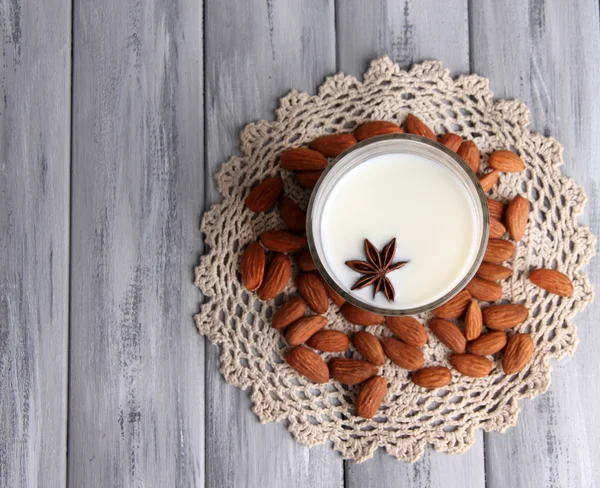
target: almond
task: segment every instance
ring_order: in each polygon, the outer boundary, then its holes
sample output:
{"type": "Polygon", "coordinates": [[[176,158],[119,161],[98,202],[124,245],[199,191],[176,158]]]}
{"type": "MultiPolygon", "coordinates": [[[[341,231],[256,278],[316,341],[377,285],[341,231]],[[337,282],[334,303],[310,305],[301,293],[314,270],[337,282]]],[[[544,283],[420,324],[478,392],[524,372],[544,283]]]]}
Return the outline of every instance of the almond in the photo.
{"type": "Polygon", "coordinates": [[[335,330],[321,330],[313,335],[307,342],[307,345],[314,349],[326,352],[345,352],[349,347],[350,341],[348,336],[343,332],[335,330]]]}
{"type": "Polygon", "coordinates": [[[316,266],[309,251],[305,251],[301,253],[296,257],[296,262],[298,267],[301,271],[308,272],[316,270],[316,266]]]}
{"type": "Polygon", "coordinates": [[[306,302],[300,297],[297,296],[292,298],[273,314],[271,322],[274,329],[282,329],[290,325],[302,317],[303,317],[306,310],[306,302]]]}
{"type": "Polygon", "coordinates": [[[466,376],[477,378],[484,377],[490,374],[493,365],[491,361],[487,358],[469,353],[463,354],[452,354],[449,359],[450,362],[455,369],[466,376]]]}
{"type": "Polygon", "coordinates": [[[282,153],[280,157],[280,167],[288,170],[301,171],[322,170],[327,167],[328,161],[324,155],[314,150],[307,148],[293,148],[282,153]]]}
{"type": "Polygon", "coordinates": [[[390,360],[400,367],[407,370],[413,370],[421,368],[424,362],[424,357],[422,352],[419,348],[406,344],[399,340],[389,337],[384,337],[382,340],[383,349],[390,360]]]}
{"type": "Polygon", "coordinates": [[[532,357],[534,348],[533,340],[529,334],[517,333],[511,337],[508,341],[504,355],[503,362],[503,369],[506,375],[510,375],[516,373],[525,367],[532,357]]]}
{"type": "Polygon", "coordinates": [[[413,114],[409,114],[405,122],[405,131],[411,134],[415,134],[429,139],[436,140],[435,135],[431,129],[417,117],[413,114]]]}
{"type": "Polygon", "coordinates": [[[413,373],[411,378],[412,382],[419,386],[426,388],[438,388],[446,386],[451,382],[452,378],[451,372],[448,368],[440,366],[434,366],[421,369],[413,373]]]}
{"type": "Polygon", "coordinates": [[[485,262],[489,262],[499,264],[511,258],[515,252],[515,245],[511,242],[506,240],[493,238],[488,240],[487,248],[483,259],[485,262]]]}
{"type": "Polygon", "coordinates": [[[502,286],[498,283],[480,278],[475,276],[466,287],[473,297],[478,300],[492,302],[496,301],[502,298],[502,286]]]}
{"type": "Polygon", "coordinates": [[[492,238],[497,238],[501,237],[505,234],[507,229],[506,228],[500,221],[496,219],[491,217],[490,220],[490,230],[489,237],[492,238]]]}
{"type": "Polygon", "coordinates": [[[462,137],[456,134],[452,133],[448,133],[439,137],[439,142],[455,152],[458,150],[462,143],[462,137]]]}
{"type": "Polygon", "coordinates": [[[356,399],[356,405],[357,415],[366,419],[371,419],[377,411],[385,396],[387,389],[387,380],[379,375],[368,380],[363,386],[359,392],[356,399]]]}
{"type": "Polygon", "coordinates": [[[499,172],[495,170],[479,176],[479,182],[484,192],[488,191],[497,183],[499,176],[499,172]]]}
{"type": "Polygon", "coordinates": [[[252,189],[245,201],[246,206],[252,211],[257,212],[263,212],[272,208],[276,203],[283,190],[283,182],[280,176],[274,176],[264,180],[252,189]]]}
{"type": "Polygon", "coordinates": [[[464,334],[467,340],[473,340],[480,336],[482,331],[483,323],[482,312],[480,306],[476,300],[471,300],[466,312],[464,320],[464,334]]]}
{"type": "Polygon", "coordinates": [[[287,363],[294,369],[304,376],[316,383],[327,383],[329,380],[329,371],[327,365],[319,355],[306,347],[298,346],[290,350],[287,355],[286,358],[287,363]]]}
{"type": "Polygon", "coordinates": [[[297,283],[298,294],[303,297],[309,307],[316,313],[321,314],[327,312],[329,302],[327,293],[320,279],[312,273],[303,273],[298,276],[297,283]]]}
{"type": "Polygon", "coordinates": [[[525,170],[525,165],[518,155],[508,150],[502,150],[500,151],[496,151],[489,155],[489,166],[495,170],[506,172],[519,172],[525,170]]]}
{"type": "Polygon", "coordinates": [[[316,275],[321,281],[330,299],[339,307],[341,307],[346,301],[345,299],[334,290],[333,290],[327,282],[317,273],[316,274],[316,275]]]}
{"type": "Polygon", "coordinates": [[[357,140],[361,141],[375,136],[393,133],[403,133],[402,129],[395,123],[387,121],[371,121],[363,124],[354,131],[354,135],[357,140]]]}
{"type": "Polygon", "coordinates": [[[500,281],[505,279],[512,275],[513,270],[504,266],[497,264],[482,262],[476,274],[479,277],[487,280],[494,281],[500,281]]]}
{"type": "Polygon", "coordinates": [[[280,253],[276,253],[268,266],[261,286],[257,291],[259,298],[266,301],[271,299],[278,295],[286,286],[291,276],[291,261],[287,255],[280,253]]]}
{"type": "Polygon", "coordinates": [[[341,308],[342,315],[350,322],[357,325],[366,326],[380,325],[384,323],[384,316],[358,308],[350,303],[346,302],[341,308]]]}
{"type": "Polygon", "coordinates": [[[260,239],[263,246],[270,250],[285,253],[291,253],[303,250],[307,247],[307,241],[306,237],[298,235],[285,231],[266,231],[261,235],[260,239]]]}
{"type": "Polygon", "coordinates": [[[457,153],[467,164],[472,170],[476,175],[479,171],[480,167],[480,156],[479,151],[476,145],[473,141],[467,140],[462,143],[457,152],[457,153]]]}
{"type": "Polygon", "coordinates": [[[343,384],[352,385],[358,384],[378,374],[378,369],[375,365],[363,360],[352,359],[348,358],[340,358],[338,357],[331,360],[329,364],[329,369],[331,377],[343,384]]]}
{"type": "Polygon", "coordinates": [[[439,318],[450,319],[454,319],[463,315],[471,301],[471,294],[466,290],[462,290],[457,295],[441,306],[433,310],[433,314],[439,318]]]}
{"type": "Polygon", "coordinates": [[[314,315],[312,316],[306,316],[299,319],[290,326],[286,331],[285,338],[289,345],[296,346],[304,343],[312,336],[327,325],[327,318],[319,315],[314,315]]]}
{"type": "Polygon", "coordinates": [[[244,285],[249,291],[253,291],[259,288],[263,281],[266,260],[264,250],[259,242],[252,242],[246,249],[241,260],[241,269],[242,281],[244,285]]]}
{"type": "Polygon", "coordinates": [[[409,316],[397,317],[392,317],[390,316],[385,319],[387,327],[392,331],[392,333],[404,342],[415,347],[419,348],[425,345],[428,339],[426,330],[420,322],[414,318],[409,316]]]}
{"type": "Polygon", "coordinates": [[[287,197],[283,197],[280,203],[280,213],[284,222],[289,229],[294,232],[304,232],[306,224],[306,214],[303,212],[295,201],[287,197]]]}
{"type": "Polygon", "coordinates": [[[353,134],[346,133],[341,134],[332,134],[320,137],[314,140],[310,143],[310,148],[319,152],[328,157],[336,157],[343,152],[357,143],[357,141],[353,134]]]}
{"type": "Polygon", "coordinates": [[[323,172],[324,171],[297,171],[295,175],[297,182],[303,187],[312,190],[316,185],[323,172]]]}
{"type": "Polygon", "coordinates": [[[490,217],[502,221],[504,217],[505,208],[505,204],[497,200],[487,198],[487,201],[490,217]]]}
{"type": "Polygon", "coordinates": [[[570,297],[573,292],[573,285],[570,279],[565,274],[553,269],[538,269],[530,272],[529,277],[530,281],[539,287],[551,293],[566,297],[570,297]]]}
{"type": "Polygon", "coordinates": [[[378,366],[382,366],[385,362],[385,356],[383,348],[378,338],[369,332],[365,331],[359,331],[354,334],[353,339],[353,344],[356,350],[368,361],[378,366]]]}
{"type": "Polygon", "coordinates": [[[529,201],[521,196],[516,196],[509,204],[506,210],[506,226],[513,240],[518,241],[523,237],[528,222],[529,212],[529,201]]]}
{"type": "Polygon", "coordinates": [[[494,330],[506,330],[522,323],[526,320],[529,314],[528,310],[524,305],[516,304],[503,304],[489,307],[483,311],[483,320],[487,327],[494,330]]]}
{"type": "Polygon", "coordinates": [[[493,331],[484,334],[473,340],[467,343],[467,349],[470,353],[483,356],[492,355],[502,350],[505,346],[507,342],[507,337],[505,333],[501,331],[493,331]]]}
{"type": "Polygon", "coordinates": [[[432,333],[445,345],[454,351],[460,353],[464,352],[466,347],[466,339],[462,332],[456,324],[444,319],[435,318],[428,321],[428,325],[432,333]]]}

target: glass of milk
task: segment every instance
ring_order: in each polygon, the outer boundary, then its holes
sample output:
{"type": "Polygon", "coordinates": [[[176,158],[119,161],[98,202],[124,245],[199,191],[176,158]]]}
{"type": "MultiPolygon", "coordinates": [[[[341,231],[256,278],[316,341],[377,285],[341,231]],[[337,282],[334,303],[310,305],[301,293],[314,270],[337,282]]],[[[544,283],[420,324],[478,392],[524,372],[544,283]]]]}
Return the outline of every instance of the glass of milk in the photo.
{"type": "Polygon", "coordinates": [[[355,145],[336,158],[322,176],[312,194],[307,215],[307,232],[310,251],[318,270],[331,287],[348,301],[363,309],[385,315],[411,315],[434,309],[454,297],[471,280],[482,261],[489,234],[489,214],[486,197],[474,173],[456,153],[435,141],[409,134],[392,134],[372,138],[355,145]],[[395,289],[395,300],[390,302],[381,291],[373,298],[373,286],[354,290],[350,289],[362,275],[344,264],[351,260],[366,260],[364,242],[367,238],[380,251],[392,238],[396,238],[396,250],[393,262],[408,261],[406,265],[386,275],[395,289]]]}

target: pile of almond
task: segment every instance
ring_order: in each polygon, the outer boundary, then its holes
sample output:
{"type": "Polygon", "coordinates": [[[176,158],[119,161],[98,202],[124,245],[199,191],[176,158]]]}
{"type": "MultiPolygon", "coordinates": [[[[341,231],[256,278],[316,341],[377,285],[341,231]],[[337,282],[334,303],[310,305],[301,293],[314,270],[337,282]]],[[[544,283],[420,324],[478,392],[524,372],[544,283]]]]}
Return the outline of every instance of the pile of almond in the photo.
{"type": "MultiPolygon", "coordinates": [[[[292,254],[300,272],[296,278],[297,296],[291,297],[272,317],[272,327],[282,330],[290,347],[286,357],[287,363],[305,377],[317,383],[325,383],[331,378],[347,385],[361,385],[355,403],[357,416],[371,419],[376,413],[387,391],[387,380],[379,374],[379,368],[389,359],[399,367],[412,372],[411,381],[422,388],[441,388],[452,381],[452,371],[446,366],[424,366],[424,356],[421,349],[428,341],[428,333],[423,324],[413,317],[386,317],[363,310],[349,303],[328,286],[318,273],[307,247],[305,232],[306,214],[295,201],[283,194],[283,179],[277,175],[266,179],[254,187],[246,198],[246,206],[253,212],[267,212],[277,205],[287,229],[275,229],[262,233],[259,241],[248,244],[241,260],[242,281],[248,290],[255,291],[261,300],[271,300],[284,290],[292,276],[292,254]],[[326,328],[329,320],[324,316],[332,300],[348,322],[364,327],[386,325],[394,337],[379,338],[366,330],[358,330],[351,338],[344,332],[326,328]],[[348,358],[343,355],[351,346],[365,359],[348,358]],[[342,353],[326,364],[319,352],[342,353]]],[[[477,378],[489,375],[494,367],[490,357],[502,352],[502,368],[506,375],[515,374],[526,366],[532,357],[534,344],[530,334],[511,331],[528,318],[529,310],[522,304],[490,304],[502,299],[501,281],[511,276],[514,270],[502,264],[512,258],[528,224],[529,202],[520,195],[507,204],[488,198],[490,217],[490,237],[483,262],[472,281],[455,297],[434,311],[427,329],[450,351],[449,364],[461,375],[477,378]],[[489,305],[481,308],[480,301],[489,305]]],[[[489,170],[480,174],[480,153],[475,143],[450,132],[437,138],[432,130],[412,113],[406,118],[404,129],[391,121],[373,121],[365,123],[351,133],[325,135],[315,140],[308,147],[290,149],[280,155],[280,168],[293,171],[300,186],[312,189],[329,163],[329,158],[334,158],[359,141],[383,134],[406,132],[437,140],[458,154],[479,178],[482,188],[487,192],[495,185],[502,172],[522,172],[526,167],[518,154],[505,150],[492,152],[488,158],[489,170]]],[[[573,291],[572,282],[567,276],[554,269],[530,270],[530,281],[551,293],[569,297],[573,291]]]]}

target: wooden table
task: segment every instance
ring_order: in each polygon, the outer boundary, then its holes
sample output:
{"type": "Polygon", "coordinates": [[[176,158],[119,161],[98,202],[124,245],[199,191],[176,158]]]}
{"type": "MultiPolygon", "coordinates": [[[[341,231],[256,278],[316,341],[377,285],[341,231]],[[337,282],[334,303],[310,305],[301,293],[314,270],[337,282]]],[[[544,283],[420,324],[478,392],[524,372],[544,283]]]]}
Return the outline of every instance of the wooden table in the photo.
{"type": "MultiPolygon", "coordinates": [[[[251,411],[248,394],[225,384],[218,371],[217,348],[198,335],[191,320],[202,298],[192,283],[193,268],[203,250],[199,222],[203,210],[219,198],[212,176],[220,163],[238,151],[238,132],[249,121],[271,117],[280,97],[292,88],[313,93],[325,77],[339,71],[361,76],[371,59],[387,53],[404,68],[423,59],[439,59],[456,74],[474,72],[488,77],[496,96],[525,100],[531,109],[533,130],[554,136],[566,146],[564,171],[584,186],[591,200],[582,219],[600,236],[600,29],[598,0],[475,0],[337,0],[172,0],[4,0],[0,8],[0,487],[91,487],[361,487],[365,486],[466,487],[592,487],[600,485],[600,400],[598,304],[576,317],[581,342],[574,358],[556,364],[550,391],[533,401],[523,401],[518,425],[503,434],[478,432],[476,445],[462,457],[429,452],[414,465],[398,462],[381,452],[363,465],[345,461],[327,444],[309,450],[293,440],[282,423],[261,425],[251,411]]],[[[600,283],[596,261],[587,271],[597,287],[600,283]]]]}

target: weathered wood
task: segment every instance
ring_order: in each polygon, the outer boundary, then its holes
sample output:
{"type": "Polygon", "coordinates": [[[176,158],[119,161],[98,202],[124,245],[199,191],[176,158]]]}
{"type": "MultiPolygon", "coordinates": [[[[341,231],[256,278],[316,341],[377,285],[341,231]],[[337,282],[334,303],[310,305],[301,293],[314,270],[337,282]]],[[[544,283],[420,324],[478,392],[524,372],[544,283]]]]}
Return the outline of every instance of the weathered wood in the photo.
{"type": "MultiPolygon", "coordinates": [[[[563,172],[582,184],[591,198],[597,198],[600,175],[600,142],[597,135],[600,131],[600,83],[596,70],[600,63],[600,38],[598,2],[594,0],[578,0],[567,5],[559,0],[522,2],[516,0],[508,2],[471,2],[472,67],[475,72],[490,78],[492,88],[498,97],[522,99],[531,109],[532,129],[556,137],[565,147],[563,172]]],[[[597,353],[600,348],[600,329],[596,326],[600,309],[597,302],[575,318],[581,342],[572,360],[559,363],[552,375],[553,384],[548,392],[533,401],[523,400],[517,426],[502,434],[486,434],[486,478],[488,487],[525,486],[532,488],[553,486],[568,487],[598,486],[600,478],[600,469],[596,460],[600,457],[600,419],[596,412],[600,399],[599,379],[596,371],[597,353]]],[[[593,200],[587,207],[583,221],[590,225],[597,236],[600,230],[600,208],[593,200]]],[[[600,275],[596,264],[586,270],[597,289],[600,282],[600,275]]]]}
{"type": "MultiPolygon", "coordinates": [[[[210,173],[207,177],[212,201],[219,200],[212,176],[220,163],[239,152],[239,132],[246,123],[262,118],[271,118],[281,96],[291,89],[314,92],[325,76],[335,72],[334,15],[332,0],[299,2],[292,0],[266,1],[211,0],[206,3],[205,15],[207,162],[210,173]]],[[[206,392],[207,426],[206,452],[207,466],[207,487],[243,486],[254,487],[316,486],[339,487],[343,485],[342,459],[328,445],[309,449],[294,441],[282,423],[261,425],[250,409],[248,393],[227,385],[218,371],[217,347],[207,342],[206,392]]]]}
{"type": "Polygon", "coordinates": [[[203,343],[191,320],[198,308],[199,294],[191,282],[201,243],[199,223],[204,197],[203,187],[202,6],[195,0],[149,0],[144,2],[113,0],[74,1],[71,307],[68,482],[72,487],[204,486],[204,392],[203,343]]]}
{"type": "Polygon", "coordinates": [[[66,472],[68,321],[69,214],[70,28],[70,2],[66,0],[50,0],[41,3],[16,0],[0,3],[0,316],[0,487],[65,486],[66,472]]]}
{"type": "MultiPolygon", "coordinates": [[[[396,2],[383,0],[376,2],[363,2],[359,0],[337,2],[337,34],[338,66],[341,71],[360,77],[372,59],[387,54],[404,68],[409,68],[413,63],[428,59],[438,59],[455,74],[469,72],[467,0],[455,0],[440,7],[439,2],[396,2]]],[[[398,462],[380,450],[375,455],[374,460],[360,464],[346,462],[346,482],[348,487],[373,486],[387,486],[392,479],[395,485],[424,487],[435,486],[479,487],[484,485],[483,435],[479,432],[474,446],[463,456],[451,456],[428,450],[422,459],[412,465],[398,462]]]]}

